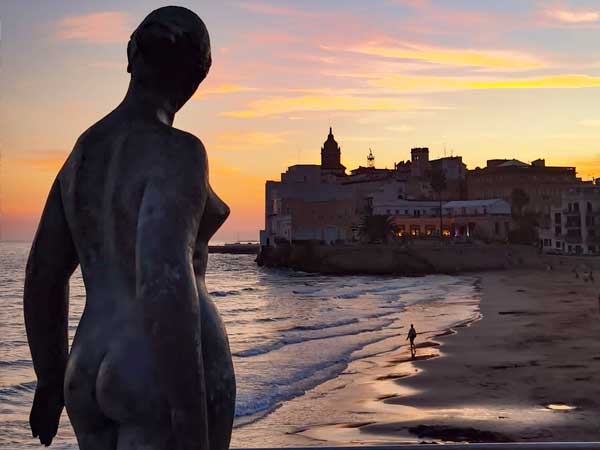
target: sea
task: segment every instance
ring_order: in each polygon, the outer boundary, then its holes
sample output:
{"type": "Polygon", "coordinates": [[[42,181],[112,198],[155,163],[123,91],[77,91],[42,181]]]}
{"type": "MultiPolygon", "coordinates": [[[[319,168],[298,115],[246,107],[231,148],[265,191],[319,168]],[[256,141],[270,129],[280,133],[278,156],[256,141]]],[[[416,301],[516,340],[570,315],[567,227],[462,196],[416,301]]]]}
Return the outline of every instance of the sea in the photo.
{"type": "MultiPolygon", "coordinates": [[[[323,383],[337,377],[354,361],[397,350],[405,341],[407,326],[403,318],[407,308],[430,304],[441,311],[445,302],[449,304],[476,299],[478,295],[474,278],[446,276],[405,277],[377,276],[331,276],[257,267],[253,255],[210,254],[206,277],[206,284],[227,327],[237,379],[237,397],[234,442],[243,443],[245,431],[275,412],[281,405],[292,402],[323,383]]],[[[39,447],[39,442],[30,436],[28,417],[36,384],[23,322],[22,299],[25,266],[30,244],[19,242],[1,242],[0,250],[0,448],[7,450],[39,447]]],[[[85,304],[85,288],[78,269],[70,281],[69,335],[72,339],[85,304]]],[[[53,443],[53,449],[77,449],[77,444],[67,416],[64,412],[58,434],[53,443]]],[[[261,435],[260,446],[286,445],[286,436],[271,437],[266,433],[261,435]]]]}

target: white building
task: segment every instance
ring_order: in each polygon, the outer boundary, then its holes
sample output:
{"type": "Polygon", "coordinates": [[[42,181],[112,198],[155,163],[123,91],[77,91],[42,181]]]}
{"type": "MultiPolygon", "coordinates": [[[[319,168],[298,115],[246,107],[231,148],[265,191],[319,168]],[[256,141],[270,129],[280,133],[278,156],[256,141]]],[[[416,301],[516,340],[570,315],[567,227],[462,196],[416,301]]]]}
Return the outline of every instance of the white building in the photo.
{"type": "Polygon", "coordinates": [[[545,253],[555,253],[585,255],[595,255],[600,254],[600,185],[586,185],[574,188],[563,193],[560,207],[551,208],[550,226],[540,230],[540,245],[545,253]]]}
{"type": "Polygon", "coordinates": [[[447,202],[443,206],[445,216],[450,217],[456,217],[488,215],[509,216],[511,215],[511,205],[506,201],[502,199],[487,199],[483,200],[476,200],[454,201],[447,202]]]}

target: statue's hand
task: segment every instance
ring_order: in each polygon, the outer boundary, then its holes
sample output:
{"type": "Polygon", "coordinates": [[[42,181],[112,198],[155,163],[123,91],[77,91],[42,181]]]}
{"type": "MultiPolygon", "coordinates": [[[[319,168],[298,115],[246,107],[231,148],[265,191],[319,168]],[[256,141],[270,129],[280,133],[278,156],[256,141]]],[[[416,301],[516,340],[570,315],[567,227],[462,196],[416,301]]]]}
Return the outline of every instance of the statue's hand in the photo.
{"type": "Polygon", "coordinates": [[[46,446],[49,446],[57,432],[60,418],[64,405],[62,385],[42,386],[38,384],[36,388],[32,409],[30,415],[30,425],[33,437],[39,437],[40,443],[46,446]]]}

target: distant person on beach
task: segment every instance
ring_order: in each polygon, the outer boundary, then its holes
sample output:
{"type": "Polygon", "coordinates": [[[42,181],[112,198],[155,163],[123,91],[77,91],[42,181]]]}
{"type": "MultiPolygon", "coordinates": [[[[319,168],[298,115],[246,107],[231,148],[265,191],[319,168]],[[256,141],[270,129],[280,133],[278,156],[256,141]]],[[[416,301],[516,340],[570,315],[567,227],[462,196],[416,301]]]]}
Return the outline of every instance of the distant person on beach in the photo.
{"type": "Polygon", "coordinates": [[[410,346],[411,356],[414,358],[416,354],[416,348],[414,342],[415,339],[417,335],[417,333],[415,329],[413,324],[411,324],[410,329],[409,331],[406,339],[411,341],[410,342],[410,346]]]}

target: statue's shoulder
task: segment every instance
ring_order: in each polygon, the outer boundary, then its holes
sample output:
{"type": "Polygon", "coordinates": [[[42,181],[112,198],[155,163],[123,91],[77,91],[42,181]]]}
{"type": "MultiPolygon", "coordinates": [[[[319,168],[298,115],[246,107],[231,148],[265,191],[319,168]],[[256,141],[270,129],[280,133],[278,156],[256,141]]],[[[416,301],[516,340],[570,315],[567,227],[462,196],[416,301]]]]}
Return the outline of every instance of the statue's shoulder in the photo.
{"type": "Polygon", "coordinates": [[[201,140],[196,136],[188,132],[174,128],[168,127],[167,131],[169,142],[168,141],[169,152],[176,152],[177,156],[176,160],[184,164],[188,167],[198,169],[207,167],[207,152],[201,140]]]}
{"type": "Polygon", "coordinates": [[[206,150],[201,140],[196,136],[191,133],[172,127],[168,127],[168,131],[173,139],[173,144],[185,151],[195,152],[200,153],[206,156],[206,150]]]}

